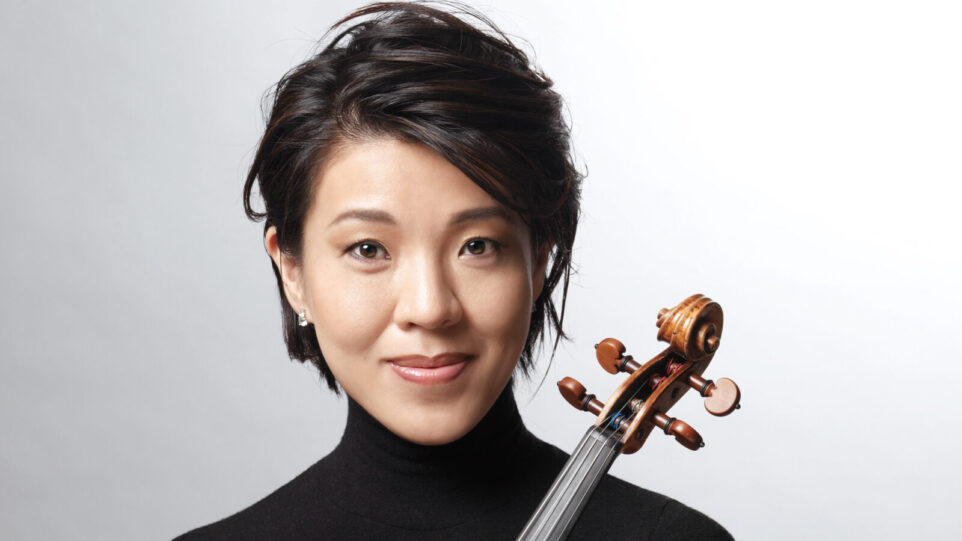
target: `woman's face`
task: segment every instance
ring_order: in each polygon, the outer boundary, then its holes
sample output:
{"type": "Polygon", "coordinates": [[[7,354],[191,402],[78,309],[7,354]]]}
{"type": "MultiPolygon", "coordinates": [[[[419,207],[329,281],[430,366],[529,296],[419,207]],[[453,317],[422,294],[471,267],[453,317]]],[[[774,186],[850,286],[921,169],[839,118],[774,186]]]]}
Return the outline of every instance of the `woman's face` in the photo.
{"type": "MultiPolygon", "coordinates": [[[[314,199],[305,221],[303,255],[300,267],[285,257],[282,272],[289,302],[313,323],[322,353],[335,377],[351,397],[394,433],[417,444],[444,444],[460,438],[479,422],[507,384],[522,351],[529,327],[532,305],[543,284],[548,249],[533,250],[529,230],[514,213],[503,207],[450,163],[426,147],[386,138],[348,144],[329,161],[317,180],[314,199]]],[[[269,252],[279,261],[273,227],[265,238],[269,252]]]]}

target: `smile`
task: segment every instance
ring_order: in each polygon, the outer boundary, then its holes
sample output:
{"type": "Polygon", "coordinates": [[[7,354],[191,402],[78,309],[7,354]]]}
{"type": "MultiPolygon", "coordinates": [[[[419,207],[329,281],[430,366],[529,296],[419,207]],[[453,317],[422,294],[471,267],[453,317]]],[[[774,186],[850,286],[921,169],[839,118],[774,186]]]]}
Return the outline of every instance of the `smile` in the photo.
{"type": "Polygon", "coordinates": [[[424,385],[435,385],[447,383],[458,377],[472,356],[461,353],[446,353],[432,357],[413,355],[389,360],[392,368],[400,377],[408,381],[424,385]]]}

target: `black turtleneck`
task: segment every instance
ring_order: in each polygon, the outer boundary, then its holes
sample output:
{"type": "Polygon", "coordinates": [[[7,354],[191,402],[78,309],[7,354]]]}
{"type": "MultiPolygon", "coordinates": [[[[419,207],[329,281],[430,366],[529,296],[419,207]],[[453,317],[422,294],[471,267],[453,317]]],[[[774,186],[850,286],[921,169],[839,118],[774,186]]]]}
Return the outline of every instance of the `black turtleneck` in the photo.
{"type": "MultiPolygon", "coordinates": [[[[509,385],[485,417],[470,433],[453,443],[437,446],[420,446],[394,435],[350,398],[346,430],[338,446],[331,453],[267,497],[236,514],[178,537],[176,541],[241,539],[248,540],[379,539],[404,540],[515,539],[567,459],[567,454],[533,436],[523,425],[509,385]]],[[[569,539],[728,540],[732,537],[712,519],[673,500],[607,475],[600,483],[569,539]]]]}

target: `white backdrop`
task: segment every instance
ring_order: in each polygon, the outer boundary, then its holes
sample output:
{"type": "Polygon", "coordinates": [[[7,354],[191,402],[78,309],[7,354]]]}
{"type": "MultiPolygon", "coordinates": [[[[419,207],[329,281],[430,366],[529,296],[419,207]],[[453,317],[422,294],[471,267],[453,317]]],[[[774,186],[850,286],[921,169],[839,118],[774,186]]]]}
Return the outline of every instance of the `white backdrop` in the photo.
{"type": "MultiPolygon", "coordinates": [[[[654,313],[697,291],[713,296],[726,310],[725,338],[708,376],[730,376],[742,386],[744,407],[729,418],[713,419],[692,394],[674,410],[703,434],[709,445],[695,454],[655,436],[640,453],[617,460],[614,474],[683,501],[717,519],[739,539],[951,539],[959,530],[960,442],[958,293],[962,127],[962,15],[954,2],[601,2],[528,0],[475,2],[510,34],[525,37],[568,102],[579,160],[588,170],[567,323],[574,340],[560,349],[540,393],[530,396],[537,382],[520,385],[519,401],[529,429],[562,448],[571,449],[591,419],[567,406],[552,387],[561,376],[572,375],[605,397],[620,381],[597,368],[591,345],[606,336],[619,337],[638,358],[656,353],[654,313]]],[[[263,125],[259,97],[288,69],[304,59],[323,30],[359,2],[168,2],[151,5],[103,2],[5,3],[0,21],[4,119],[0,127],[2,238],[0,353],[0,536],[6,539],[164,539],[242,509],[287,481],[334,447],[343,428],[345,403],[324,390],[312,370],[286,360],[273,275],[256,225],[243,217],[240,189],[263,125]]]]}

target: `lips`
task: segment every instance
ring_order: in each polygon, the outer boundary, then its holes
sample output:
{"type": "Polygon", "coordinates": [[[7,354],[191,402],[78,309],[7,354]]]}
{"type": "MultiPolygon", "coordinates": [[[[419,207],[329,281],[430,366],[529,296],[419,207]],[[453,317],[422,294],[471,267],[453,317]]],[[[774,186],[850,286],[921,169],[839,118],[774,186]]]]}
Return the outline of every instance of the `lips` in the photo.
{"type": "Polygon", "coordinates": [[[458,377],[471,358],[469,354],[459,353],[445,353],[431,357],[420,355],[409,355],[388,360],[396,374],[408,381],[424,385],[436,385],[449,382],[458,377]]]}

